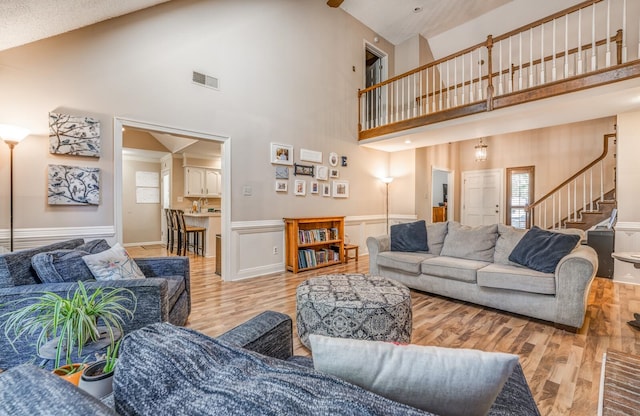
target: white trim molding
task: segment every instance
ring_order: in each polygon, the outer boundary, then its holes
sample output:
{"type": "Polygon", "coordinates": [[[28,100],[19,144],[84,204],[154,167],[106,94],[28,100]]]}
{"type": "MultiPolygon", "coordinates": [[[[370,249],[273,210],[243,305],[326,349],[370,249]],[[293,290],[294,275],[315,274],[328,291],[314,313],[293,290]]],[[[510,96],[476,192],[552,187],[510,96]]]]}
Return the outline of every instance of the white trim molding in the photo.
{"type": "MultiPolygon", "coordinates": [[[[32,228],[14,229],[14,250],[19,250],[32,248],[57,242],[77,238],[82,238],[86,240],[101,239],[106,239],[111,245],[116,243],[115,234],[115,227],[112,225],[108,226],[70,227],[32,228]]],[[[9,239],[9,230],[0,230],[0,239],[3,241],[9,239]]]]}

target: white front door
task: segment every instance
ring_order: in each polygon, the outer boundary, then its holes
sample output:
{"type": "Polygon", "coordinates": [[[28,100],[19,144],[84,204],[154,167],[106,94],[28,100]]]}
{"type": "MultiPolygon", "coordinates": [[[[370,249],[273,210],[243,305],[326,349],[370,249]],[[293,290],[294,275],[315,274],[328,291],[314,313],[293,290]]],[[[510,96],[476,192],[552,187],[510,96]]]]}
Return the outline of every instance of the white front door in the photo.
{"type": "Polygon", "coordinates": [[[502,217],[503,183],[503,173],[501,169],[473,171],[462,172],[463,185],[462,194],[463,205],[462,208],[462,224],[473,226],[494,224],[503,222],[502,217]]]}

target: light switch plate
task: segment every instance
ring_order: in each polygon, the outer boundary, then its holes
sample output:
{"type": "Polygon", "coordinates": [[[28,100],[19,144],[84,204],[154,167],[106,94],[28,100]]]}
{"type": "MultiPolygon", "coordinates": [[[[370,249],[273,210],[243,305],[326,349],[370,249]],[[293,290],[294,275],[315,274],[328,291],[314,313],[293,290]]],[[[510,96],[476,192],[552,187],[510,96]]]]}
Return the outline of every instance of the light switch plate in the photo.
{"type": "Polygon", "coordinates": [[[250,186],[243,186],[243,196],[252,196],[252,187],[250,186]]]}

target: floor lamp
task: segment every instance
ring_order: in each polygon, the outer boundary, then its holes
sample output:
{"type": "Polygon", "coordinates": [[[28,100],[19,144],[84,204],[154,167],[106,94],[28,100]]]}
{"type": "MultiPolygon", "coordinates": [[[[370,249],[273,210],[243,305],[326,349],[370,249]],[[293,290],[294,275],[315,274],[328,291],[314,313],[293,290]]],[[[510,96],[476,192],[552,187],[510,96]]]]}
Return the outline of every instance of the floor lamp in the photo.
{"type": "Polygon", "coordinates": [[[0,124],[0,138],[9,146],[10,152],[10,251],[13,252],[14,248],[13,210],[13,150],[16,145],[29,134],[29,130],[20,127],[8,125],[0,124]]]}
{"type": "Polygon", "coordinates": [[[389,184],[393,181],[393,177],[384,177],[380,179],[386,186],[386,232],[388,233],[390,232],[389,223],[389,184]]]}

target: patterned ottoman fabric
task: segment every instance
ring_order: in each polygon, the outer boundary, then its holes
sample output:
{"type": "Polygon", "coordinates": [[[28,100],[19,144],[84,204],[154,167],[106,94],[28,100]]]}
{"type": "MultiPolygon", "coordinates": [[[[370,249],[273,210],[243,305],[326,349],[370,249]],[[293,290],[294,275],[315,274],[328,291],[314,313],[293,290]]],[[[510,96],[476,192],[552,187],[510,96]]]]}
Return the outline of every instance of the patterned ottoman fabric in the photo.
{"type": "Polygon", "coordinates": [[[411,302],[409,289],[400,283],[383,277],[358,274],[333,274],[311,278],[299,285],[296,292],[297,308],[297,330],[300,340],[306,347],[310,348],[308,337],[311,333],[334,337],[410,343],[412,324],[411,302]]]}

